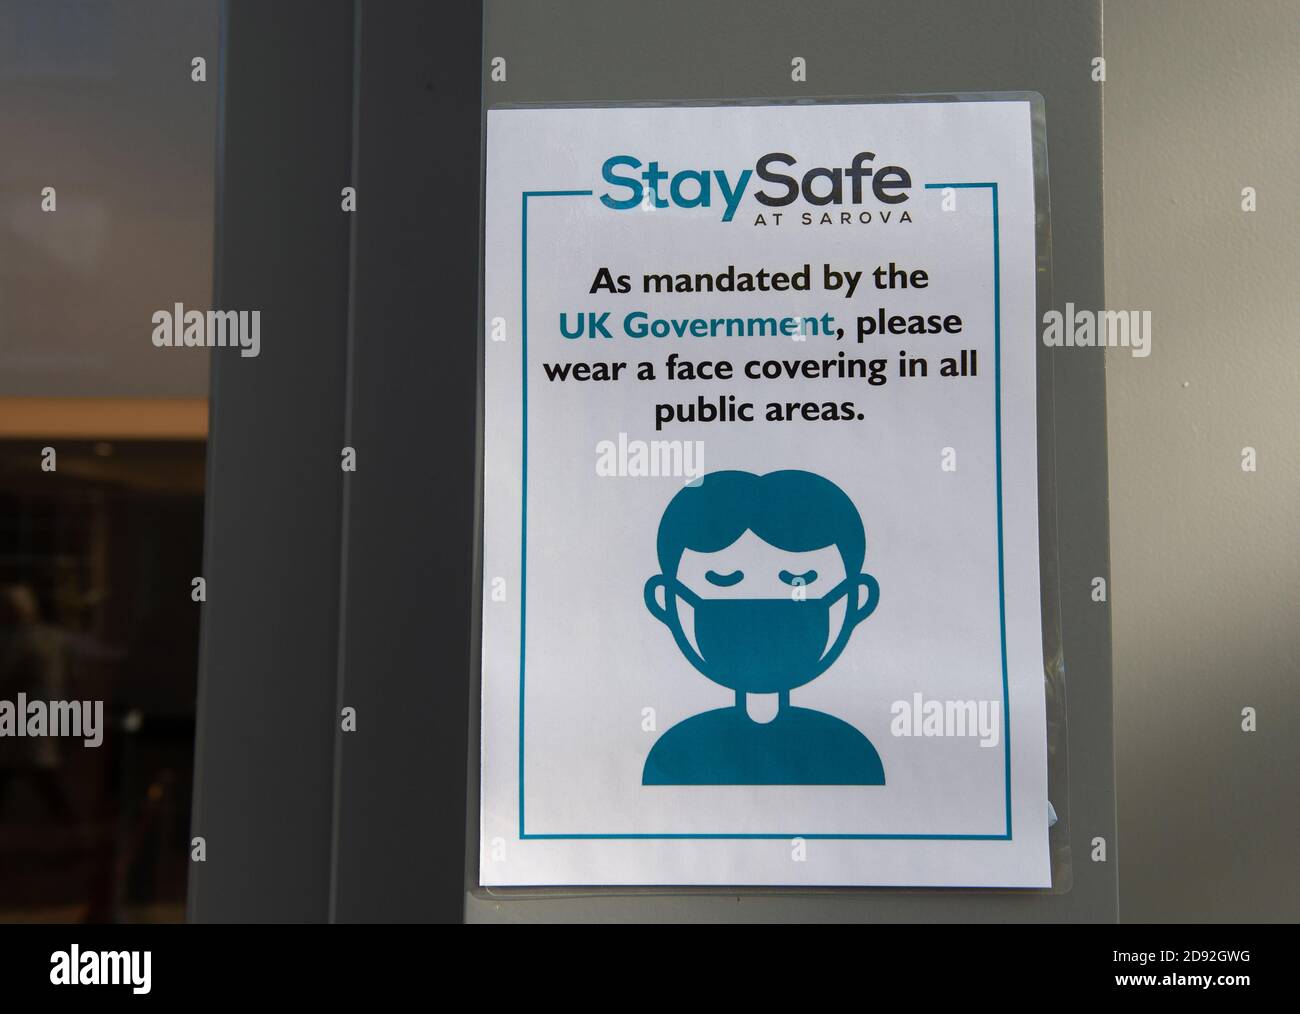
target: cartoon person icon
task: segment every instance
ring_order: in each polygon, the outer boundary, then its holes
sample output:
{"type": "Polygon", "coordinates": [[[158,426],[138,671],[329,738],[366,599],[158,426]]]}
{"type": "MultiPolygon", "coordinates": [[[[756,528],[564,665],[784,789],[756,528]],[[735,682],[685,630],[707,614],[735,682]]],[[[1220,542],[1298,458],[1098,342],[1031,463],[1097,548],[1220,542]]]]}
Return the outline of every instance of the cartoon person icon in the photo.
{"type": "Polygon", "coordinates": [[[841,655],[857,625],[874,611],[879,599],[879,583],[862,569],[867,545],[861,516],[850,498],[832,481],[807,471],[787,470],[758,475],[741,471],[714,472],[678,492],[665,509],[658,529],[657,554],[661,572],[648,580],[643,593],[648,610],[670,630],[679,649],[700,674],[735,692],[735,705],[697,714],[669,728],[655,743],[645,763],[642,780],[645,785],[884,785],[884,768],[874,745],[857,728],[829,714],[790,705],[788,693],[825,673],[841,655]]]}

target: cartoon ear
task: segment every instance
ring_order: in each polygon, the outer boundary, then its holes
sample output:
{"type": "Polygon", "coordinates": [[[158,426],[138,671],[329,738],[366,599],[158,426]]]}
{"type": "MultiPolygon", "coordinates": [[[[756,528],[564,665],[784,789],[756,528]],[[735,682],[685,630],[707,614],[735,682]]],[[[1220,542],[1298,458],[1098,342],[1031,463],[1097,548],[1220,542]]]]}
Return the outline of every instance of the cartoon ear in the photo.
{"type": "Polygon", "coordinates": [[[646,582],[644,589],[644,597],[647,608],[659,621],[667,624],[669,615],[667,605],[667,583],[663,575],[655,575],[646,582]],[[659,602],[659,592],[663,592],[663,602],[659,602]]]}
{"type": "Polygon", "coordinates": [[[878,605],[880,593],[878,582],[871,574],[863,573],[857,576],[855,584],[855,590],[858,600],[854,613],[854,620],[855,624],[862,621],[872,614],[878,605]],[[856,593],[858,588],[866,588],[868,593],[866,602],[862,604],[860,593],[856,593]]]}

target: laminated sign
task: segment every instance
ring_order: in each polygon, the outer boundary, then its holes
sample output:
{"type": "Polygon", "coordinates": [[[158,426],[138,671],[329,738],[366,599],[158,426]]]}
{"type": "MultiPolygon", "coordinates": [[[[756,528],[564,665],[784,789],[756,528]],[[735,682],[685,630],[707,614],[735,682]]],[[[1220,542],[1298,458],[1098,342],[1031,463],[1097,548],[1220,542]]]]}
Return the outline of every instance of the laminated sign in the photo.
{"type": "Polygon", "coordinates": [[[1050,881],[1036,403],[1036,99],[1017,97],[860,103],[495,109],[487,114],[480,880],[483,885],[899,885],[1045,887],[1050,881]]]}

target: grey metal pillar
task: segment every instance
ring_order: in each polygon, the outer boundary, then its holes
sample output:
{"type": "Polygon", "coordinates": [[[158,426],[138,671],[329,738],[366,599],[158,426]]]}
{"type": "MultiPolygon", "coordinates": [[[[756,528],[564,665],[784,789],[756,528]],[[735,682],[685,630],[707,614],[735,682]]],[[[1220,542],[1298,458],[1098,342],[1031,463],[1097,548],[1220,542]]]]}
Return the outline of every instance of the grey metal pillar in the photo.
{"type": "Polygon", "coordinates": [[[221,51],[214,304],[219,308],[261,310],[261,355],[242,359],[236,349],[213,349],[204,564],[208,600],[203,604],[192,834],[205,838],[207,861],[191,865],[189,918],[198,921],[324,920],[328,912],[343,478],[339,464],[344,432],[349,220],[339,210],[339,189],[349,179],[352,144],[352,4],[346,0],[270,4],[231,2],[224,7],[221,51]]]}
{"type": "Polygon", "coordinates": [[[192,867],[189,916],[194,921],[459,920],[462,913],[473,515],[475,478],[481,9],[474,3],[228,0],[224,8],[216,304],[262,311],[262,352],[247,360],[220,350],[214,355],[205,562],[209,600],[204,604],[193,833],[206,839],[207,860],[192,867]],[[356,449],[357,471],[340,470],[344,446],[356,449]],[[339,727],[343,707],[357,710],[356,732],[339,727]],[[340,207],[345,186],[358,189],[354,213],[340,207]]]}

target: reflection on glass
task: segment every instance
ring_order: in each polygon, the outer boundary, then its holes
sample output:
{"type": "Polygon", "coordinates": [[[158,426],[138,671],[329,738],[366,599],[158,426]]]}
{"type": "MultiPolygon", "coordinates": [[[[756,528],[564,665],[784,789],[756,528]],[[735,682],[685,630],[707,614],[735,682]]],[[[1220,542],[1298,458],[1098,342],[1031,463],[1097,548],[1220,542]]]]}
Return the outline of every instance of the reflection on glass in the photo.
{"type": "Polygon", "coordinates": [[[201,572],[203,449],[202,441],[58,441],[56,471],[43,471],[42,441],[0,441],[0,715],[22,725],[79,735],[0,735],[0,920],[119,921],[183,919],[200,605],[191,599],[191,580],[201,572]]]}

